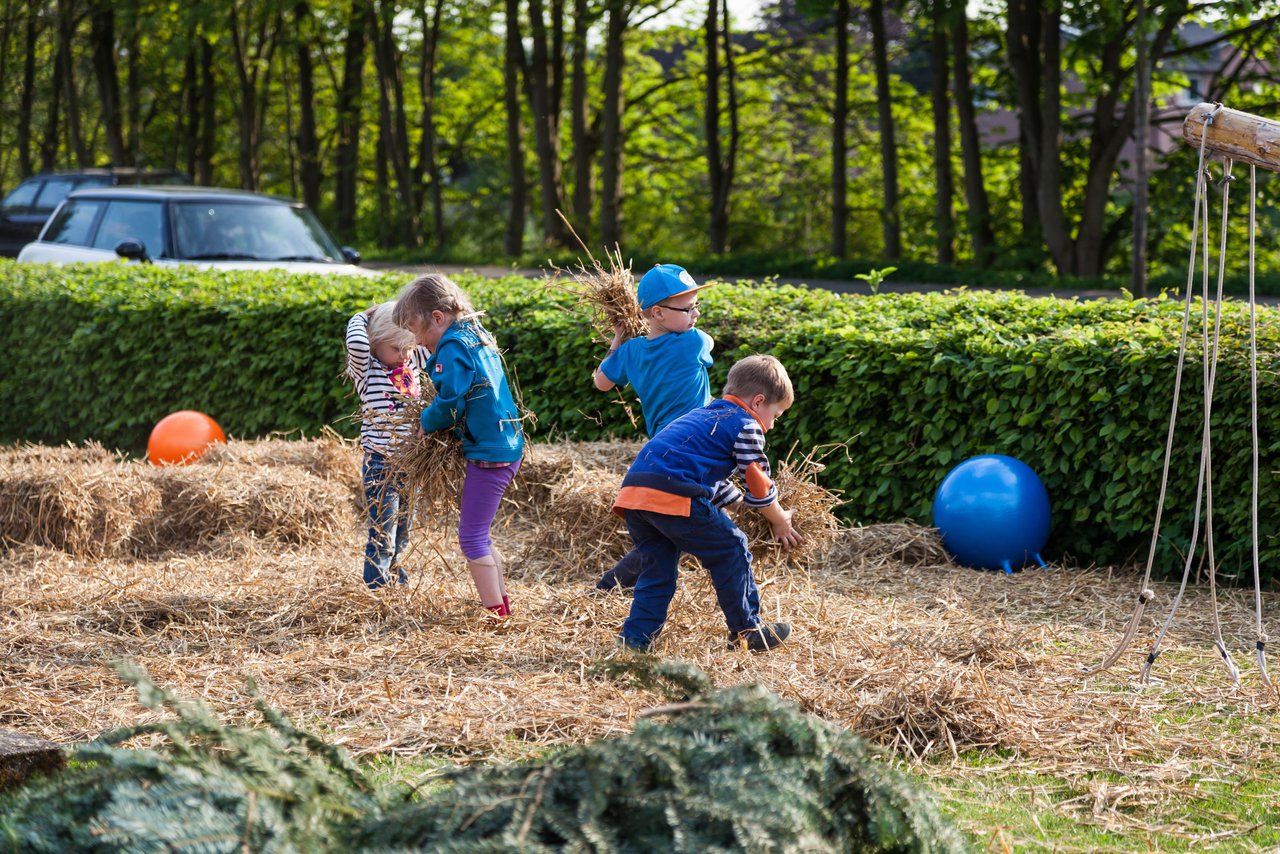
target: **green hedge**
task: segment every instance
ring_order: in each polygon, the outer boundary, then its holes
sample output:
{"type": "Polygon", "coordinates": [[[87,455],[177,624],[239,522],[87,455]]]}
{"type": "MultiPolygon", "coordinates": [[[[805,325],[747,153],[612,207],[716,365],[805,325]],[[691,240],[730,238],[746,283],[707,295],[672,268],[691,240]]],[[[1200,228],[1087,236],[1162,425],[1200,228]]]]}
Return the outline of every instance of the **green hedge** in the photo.
{"type": "MultiPolygon", "coordinates": [[[[863,522],[911,518],[928,523],[933,492],[948,469],[964,458],[988,452],[1015,455],[1039,472],[1052,498],[1054,526],[1047,555],[1105,564],[1145,556],[1158,491],[1182,314],[1178,301],[1080,301],[1030,298],[1015,293],[921,294],[849,297],[797,288],[722,284],[704,294],[703,326],[718,340],[712,388],[720,386],[729,364],[748,352],[773,352],[789,367],[799,398],[769,438],[773,453],[848,441],[848,454],[832,454],[824,481],[845,492],[847,517],[863,522]]],[[[370,280],[144,269],[114,265],[61,269],[3,263],[0,267],[0,330],[8,364],[0,383],[0,439],[57,442],[90,439],[137,451],[157,418],[180,407],[207,410],[235,437],[259,436],[275,430],[315,432],[328,423],[351,435],[355,425],[340,421],[357,408],[340,378],[346,317],[373,301],[392,297],[406,276],[370,280]]],[[[638,436],[618,395],[593,390],[589,375],[605,350],[564,297],[515,277],[501,280],[463,279],[503,345],[526,406],[537,413],[536,437],[638,436]]],[[[1228,309],[1214,411],[1216,549],[1227,574],[1247,574],[1249,469],[1247,315],[1238,303],[1228,309]]],[[[1180,574],[1194,497],[1202,385],[1199,361],[1189,362],[1157,573],[1180,574]]],[[[1278,390],[1274,363],[1280,337],[1280,319],[1272,308],[1260,311],[1263,565],[1275,565],[1280,546],[1275,542],[1278,390]]]]}

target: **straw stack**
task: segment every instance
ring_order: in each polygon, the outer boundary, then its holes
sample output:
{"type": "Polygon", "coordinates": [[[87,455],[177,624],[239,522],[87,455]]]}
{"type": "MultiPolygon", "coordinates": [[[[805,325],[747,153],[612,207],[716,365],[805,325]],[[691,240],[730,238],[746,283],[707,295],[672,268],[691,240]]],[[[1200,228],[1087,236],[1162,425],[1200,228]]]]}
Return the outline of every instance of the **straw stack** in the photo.
{"type": "Polygon", "coordinates": [[[778,491],[778,501],[786,509],[794,511],[793,525],[802,538],[800,544],[786,551],[775,541],[770,524],[760,513],[743,506],[735,513],[735,521],[747,536],[756,557],[767,562],[787,561],[793,564],[805,563],[836,541],[841,525],[832,511],[842,503],[838,494],[819,485],[815,479],[825,466],[811,454],[797,461],[780,460],[773,478],[778,491]]]}

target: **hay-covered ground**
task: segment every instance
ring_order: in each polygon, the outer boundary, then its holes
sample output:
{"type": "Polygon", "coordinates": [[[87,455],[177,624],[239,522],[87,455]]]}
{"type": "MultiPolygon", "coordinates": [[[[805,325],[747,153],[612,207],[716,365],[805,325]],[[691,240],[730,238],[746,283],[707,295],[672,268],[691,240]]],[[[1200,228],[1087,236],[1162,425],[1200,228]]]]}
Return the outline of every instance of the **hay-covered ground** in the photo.
{"type": "MultiPolygon", "coordinates": [[[[29,448],[0,451],[0,726],[64,743],[88,739],[145,714],[109,667],[123,657],[145,665],[157,681],[233,717],[248,709],[244,679],[253,677],[269,703],[361,755],[460,760],[509,756],[623,732],[658,698],[597,676],[591,666],[615,652],[614,638],[630,603],[625,593],[593,594],[592,582],[626,548],[625,532],[606,506],[637,444],[564,444],[535,448],[500,519],[497,539],[506,559],[515,617],[497,626],[481,611],[446,519],[417,529],[408,587],[370,592],[359,582],[362,547],[354,449],[330,439],[230,444],[191,467],[156,470],[93,448],[29,448]]],[[[782,650],[760,656],[726,648],[724,627],[704,572],[686,570],[658,653],[695,662],[722,684],[758,680],[812,712],[885,744],[902,762],[927,775],[977,843],[995,850],[1202,847],[1255,848],[1280,843],[1270,827],[1280,821],[1275,691],[1262,688],[1252,660],[1252,603],[1249,591],[1220,591],[1225,633],[1242,671],[1243,687],[1234,688],[1209,642],[1211,613],[1207,592],[1191,590],[1153,671],[1160,684],[1133,690],[1143,659],[1175,589],[1159,585],[1136,643],[1111,672],[1083,676],[1117,641],[1138,590],[1134,573],[1058,568],[1006,577],[951,566],[931,532],[908,524],[842,530],[801,567],[766,556],[757,566],[766,618],[790,620],[795,632],[782,650]]]]}

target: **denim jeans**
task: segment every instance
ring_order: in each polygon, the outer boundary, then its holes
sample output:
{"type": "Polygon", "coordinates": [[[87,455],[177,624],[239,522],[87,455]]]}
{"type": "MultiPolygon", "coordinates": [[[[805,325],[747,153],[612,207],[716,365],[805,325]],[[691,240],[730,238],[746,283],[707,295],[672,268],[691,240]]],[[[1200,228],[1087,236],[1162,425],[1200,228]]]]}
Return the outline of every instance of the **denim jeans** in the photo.
{"type": "Polygon", "coordinates": [[[737,528],[724,511],[715,507],[705,498],[693,498],[688,517],[667,515],[644,510],[625,509],[627,528],[643,563],[635,588],[630,613],[622,628],[621,638],[628,646],[645,649],[658,637],[666,620],[669,605],[675,593],[680,556],[683,552],[695,556],[709,572],[719,604],[731,634],[759,626],[759,595],[751,570],[752,558],[745,535],[737,528]]]}
{"type": "Polygon", "coordinates": [[[392,567],[396,567],[399,583],[404,584],[409,580],[397,560],[408,544],[410,528],[409,508],[401,506],[400,484],[394,482],[387,476],[385,455],[366,451],[362,467],[362,478],[369,522],[363,574],[364,581],[370,589],[377,589],[388,583],[392,567]]]}

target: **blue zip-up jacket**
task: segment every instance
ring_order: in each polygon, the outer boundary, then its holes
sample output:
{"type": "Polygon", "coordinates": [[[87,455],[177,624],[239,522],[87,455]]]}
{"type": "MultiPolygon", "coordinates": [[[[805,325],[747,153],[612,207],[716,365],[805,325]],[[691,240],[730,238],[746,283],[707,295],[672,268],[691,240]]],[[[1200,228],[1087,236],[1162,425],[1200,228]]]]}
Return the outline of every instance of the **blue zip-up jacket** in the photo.
{"type": "Polygon", "coordinates": [[[496,345],[487,331],[475,320],[458,320],[446,330],[424,370],[437,391],[436,397],[420,416],[424,433],[453,427],[461,442],[465,459],[492,462],[516,462],[521,458],[524,441],[521,416],[515,404],[496,345]]]}
{"type": "Polygon", "coordinates": [[[676,419],[646,443],[625,476],[614,510],[639,509],[671,515],[689,516],[690,499],[712,497],[718,483],[723,482],[737,469],[748,486],[744,501],[749,507],[766,507],[777,499],[777,490],[770,477],[769,464],[764,452],[764,431],[753,413],[737,398],[726,396],[676,419]]]}

